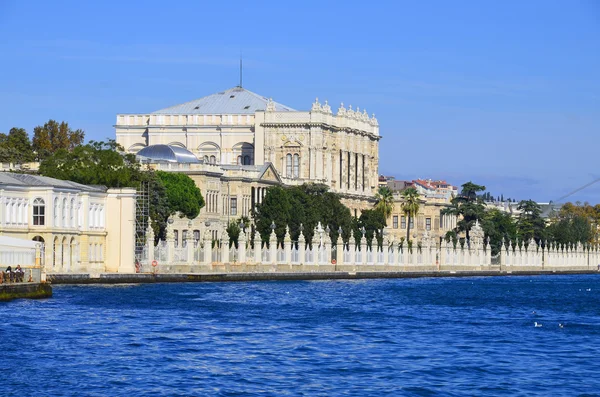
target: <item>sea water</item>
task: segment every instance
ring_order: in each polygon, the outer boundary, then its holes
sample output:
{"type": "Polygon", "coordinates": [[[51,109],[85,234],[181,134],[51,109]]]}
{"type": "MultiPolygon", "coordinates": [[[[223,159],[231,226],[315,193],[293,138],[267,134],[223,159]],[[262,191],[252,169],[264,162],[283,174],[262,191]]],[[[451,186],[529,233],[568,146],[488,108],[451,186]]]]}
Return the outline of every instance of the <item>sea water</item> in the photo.
{"type": "Polygon", "coordinates": [[[481,278],[391,279],[386,280],[157,284],[101,286],[55,286],[53,299],[0,302],[0,396],[233,396],[240,395],[465,396],[600,396],[600,275],[575,275],[571,276],[526,276],[481,278]]]}

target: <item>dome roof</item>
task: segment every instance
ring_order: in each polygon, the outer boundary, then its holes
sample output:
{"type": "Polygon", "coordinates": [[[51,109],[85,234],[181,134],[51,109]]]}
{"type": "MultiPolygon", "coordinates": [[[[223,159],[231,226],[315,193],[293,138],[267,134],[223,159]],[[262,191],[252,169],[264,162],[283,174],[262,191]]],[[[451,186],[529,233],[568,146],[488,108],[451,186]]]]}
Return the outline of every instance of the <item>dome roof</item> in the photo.
{"type": "Polygon", "coordinates": [[[176,146],[160,144],[156,144],[144,148],[137,152],[136,156],[140,161],[159,162],[193,163],[201,163],[193,153],[186,149],[176,146]]]}

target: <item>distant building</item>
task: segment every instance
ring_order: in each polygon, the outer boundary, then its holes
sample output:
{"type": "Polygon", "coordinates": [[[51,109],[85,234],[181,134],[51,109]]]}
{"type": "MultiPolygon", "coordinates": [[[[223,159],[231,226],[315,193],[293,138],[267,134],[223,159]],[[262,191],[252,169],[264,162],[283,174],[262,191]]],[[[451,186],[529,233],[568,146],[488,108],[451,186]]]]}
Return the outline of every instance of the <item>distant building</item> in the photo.
{"type": "Polygon", "coordinates": [[[425,180],[421,179],[417,179],[412,181],[415,187],[419,193],[425,197],[430,198],[444,199],[449,201],[450,199],[458,194],[458,188],[450,184],[443,180],[433,180],[429,179],[425,180]]]}

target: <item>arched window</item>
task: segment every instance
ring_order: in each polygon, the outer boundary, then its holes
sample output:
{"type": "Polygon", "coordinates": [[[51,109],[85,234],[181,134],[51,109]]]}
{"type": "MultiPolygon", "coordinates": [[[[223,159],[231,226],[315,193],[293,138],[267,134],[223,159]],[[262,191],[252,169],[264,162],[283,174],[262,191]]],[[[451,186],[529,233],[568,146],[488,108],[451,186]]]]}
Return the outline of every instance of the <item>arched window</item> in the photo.
{"type": "Polygon", "coordinates": [[[243,164],[242,161],[242,156],[240,155],[241,156],[237,156],[237,165],[241,165],[243,164]]]}
{"type": "Polygon", "coordinates": [[[33,225],[40,226],[44,225],[45,223],[45,203],[43,199],[41,198],[36,198],[33,203],[33,225]]]}
{"type": "Polygon", "coordinates": [[[213,155],[211,155],[209,160],[210,164],[216,164],[216,157],[213,155]]]}
{"type": "Polygon", "coordinates": [[[292,173],[292,155],[288,153],[286,156],[286,177],[291,178],[293,174],[292,173]]]}
{"type": "Polygon", "coordinates": [[[204,163],[209,163],[209,156],[207,155],[205,155],[203,159],[204,159],[204,163]]]}
{"type": "Polygon", "coordinates": [[[298,154],[294,154],[293,159],[293,172],[294,178],[299,178],[299,166],[300,168],[299,160],[299,156],[298,154]]]}
{"type": "Polygon", "coordinates": [[[243,160],[243,164],[246,165],[251,165],[251,163],[250,156],[246,155],[245,155],[243,160]]]}

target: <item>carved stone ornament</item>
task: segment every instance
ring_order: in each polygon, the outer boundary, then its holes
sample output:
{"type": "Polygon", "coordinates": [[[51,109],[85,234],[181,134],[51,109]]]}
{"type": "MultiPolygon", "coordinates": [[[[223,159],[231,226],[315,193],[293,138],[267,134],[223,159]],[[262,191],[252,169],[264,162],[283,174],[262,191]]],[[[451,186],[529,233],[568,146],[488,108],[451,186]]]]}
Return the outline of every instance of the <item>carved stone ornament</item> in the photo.
{"type": "Polygon", "coordinates": [[[344,106],[343,101],[338,109],[338,116],[344,116],[346,113],[346,108],[344,106]]]}
{"type": "Polygon", "coordinates": [[[266,111],[271,112],[276,110],[275,105],[275,104],[272,99],[273,98],[269,98],[266,107],[266,111]]]}
{"type": "Polygon", "coordinates": [[[376,118],[374,113],[373,112],[372,117],[370,120],[370,124],[376,126],[378,125],[378,120],[376,118]]]}
{"type": "Polygon", "coordinates": [[[318,98],[316,98],[314,103],[312,105],[311,111],[314,112],[320,112],[322,109],[320,104],[318,100],[318,98]]]}
{"type": "Polygon", "coordinates": [[[328,114],[332,114],[332,113],[330,105],[328,105],[328,101],[326,99],[324,106],[323,104],[322,110],[323,112],[328,114]]]}

